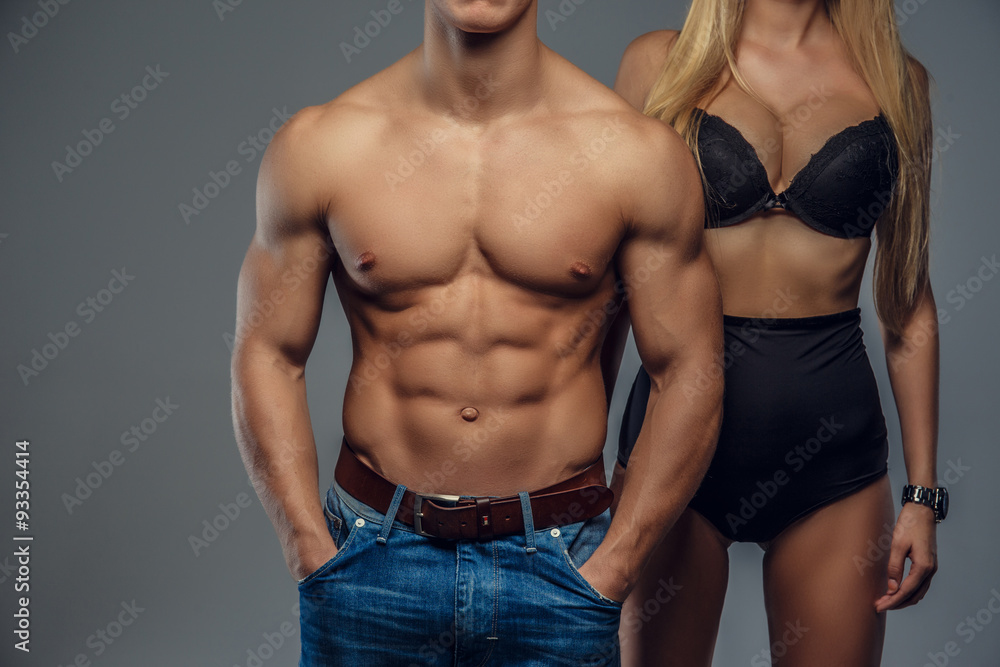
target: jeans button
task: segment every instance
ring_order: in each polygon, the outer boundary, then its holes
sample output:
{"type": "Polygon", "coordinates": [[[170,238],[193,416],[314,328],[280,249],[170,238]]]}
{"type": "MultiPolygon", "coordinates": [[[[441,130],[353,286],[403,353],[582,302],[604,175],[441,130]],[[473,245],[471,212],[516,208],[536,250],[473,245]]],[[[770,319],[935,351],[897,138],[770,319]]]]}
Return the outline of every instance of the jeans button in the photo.
{"type": "Polygon", "coordinates": [[[553,537],[559,537],[561,533],[560,532],[559,528],[552,528],[549,534],[553,537]]]}
{"type": "Polygon", "coordinates": [[[360,527],[364,526],[365,522],[363,518],[357,518],[355,522],[354,523],[356,527],[360,527]]]}

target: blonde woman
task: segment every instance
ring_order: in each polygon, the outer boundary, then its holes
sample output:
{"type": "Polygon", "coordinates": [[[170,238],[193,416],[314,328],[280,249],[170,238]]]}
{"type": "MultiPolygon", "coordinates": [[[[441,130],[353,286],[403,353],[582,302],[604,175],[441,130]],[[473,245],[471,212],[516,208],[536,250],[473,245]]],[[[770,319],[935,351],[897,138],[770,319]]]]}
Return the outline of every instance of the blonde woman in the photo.
{"type": "MultiPolygon", "coordinates": [[[[756,541],[764,549],[763,580],[772,661],[785,665],[879,665],[887,610],[913,605],[924,596],[937,566],[934,525],[946,514],[947,491],[936,488],[938,349],[936,309],[928,277],[928,225],[931,131],[927,72],[901,46],[889,0],[693,0],[683,30],[648,33],[633,42],[624,55],[615,89],[637,108],[673,126],[690,145],[700,164],[708,203],[707,242],[723,291],[726,347],[716,366],[686,380],[685,395],[696,396],[706,378],[725,374],[724,422],[713,462],[696,496],[652,558],[623,611],[621,634],[624,665],[710,665],[727,585],[729,545],[734,541],[756,541]],[[886,426],[862,336],[857,298],[875,237],[875,297],[901,429],[908,482],[900,515],[895,517],[887,469],[886,426]]],[[[640,370],[626,408],[614,485],[621,486],[651,391],[663,391],[640,370]]]]}

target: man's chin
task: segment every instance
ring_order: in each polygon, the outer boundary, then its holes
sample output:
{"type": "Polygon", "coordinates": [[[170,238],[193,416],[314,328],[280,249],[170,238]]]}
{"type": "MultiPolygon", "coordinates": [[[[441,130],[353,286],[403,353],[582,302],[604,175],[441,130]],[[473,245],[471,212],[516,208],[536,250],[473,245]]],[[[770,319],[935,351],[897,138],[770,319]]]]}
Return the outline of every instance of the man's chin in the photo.
{"type": "Polygon", "coordinates": [[[531,0],[431,0],[438,6],[439,10],[455,28],[467,33],[485,35],[502,32],[512,26],[524,13],[531,4],[531,0]]]}

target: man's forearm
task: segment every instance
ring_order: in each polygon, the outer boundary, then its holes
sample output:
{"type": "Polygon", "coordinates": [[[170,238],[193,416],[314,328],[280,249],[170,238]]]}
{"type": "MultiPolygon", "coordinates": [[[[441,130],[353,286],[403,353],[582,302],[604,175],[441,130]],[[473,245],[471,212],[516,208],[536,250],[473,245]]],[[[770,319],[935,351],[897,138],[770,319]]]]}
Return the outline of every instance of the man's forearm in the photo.
{"type": "Polygon", "coordinates": [[[331,539],[327,530],[319,498],[317,454],[309,416],[303,369],[288,364],[274,354],[244,351],[233,356],[233,412],[236,435],[242,458],[255,489],[277,533],[290,569],[294,572],[301,554],[330,548],[331,539]]]}
{"type": "Polygon", "coordinates": [[[721,421],[722,379],[694,384],[692,379],[711,362],[699,357],[671,367],[670,380],[664,383],[653,377],[646,417],[631,454],[611,525],[599,549],[602,565],[617,573],[624,588],[634,584],[651,553],[680,515],[697,489],[713,456],[721,421]]]}

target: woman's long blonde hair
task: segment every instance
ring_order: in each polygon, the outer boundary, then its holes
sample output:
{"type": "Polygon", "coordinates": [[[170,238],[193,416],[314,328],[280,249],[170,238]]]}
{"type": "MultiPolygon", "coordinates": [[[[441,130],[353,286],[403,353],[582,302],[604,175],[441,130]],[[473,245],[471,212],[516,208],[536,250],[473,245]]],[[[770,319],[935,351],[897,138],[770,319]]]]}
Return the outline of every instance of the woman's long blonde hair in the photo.
{"type": "MultiPolygon", "coordinates": [[[[929,205],[932,134],[926,71],[910,58],[899,37],[892,0],[825,0],[832,23],[853,58],[855,68],[869,86],[897,141],[899,174],[890,203],[877,222],[874,292],[877,315],[891,334],[900,335],[928,278],[929,205]]],[[[699,114],[696,108],[718,89],[719,79],[729,72],[740,87],[759,100],[736,66],[735,49],[743,14],[743,0],[693,0],[686,21],[671,48],[661,74],[648,95],[644,113],[669,123],[680,133],[698,158],[697,135],[699,114]]]]}

